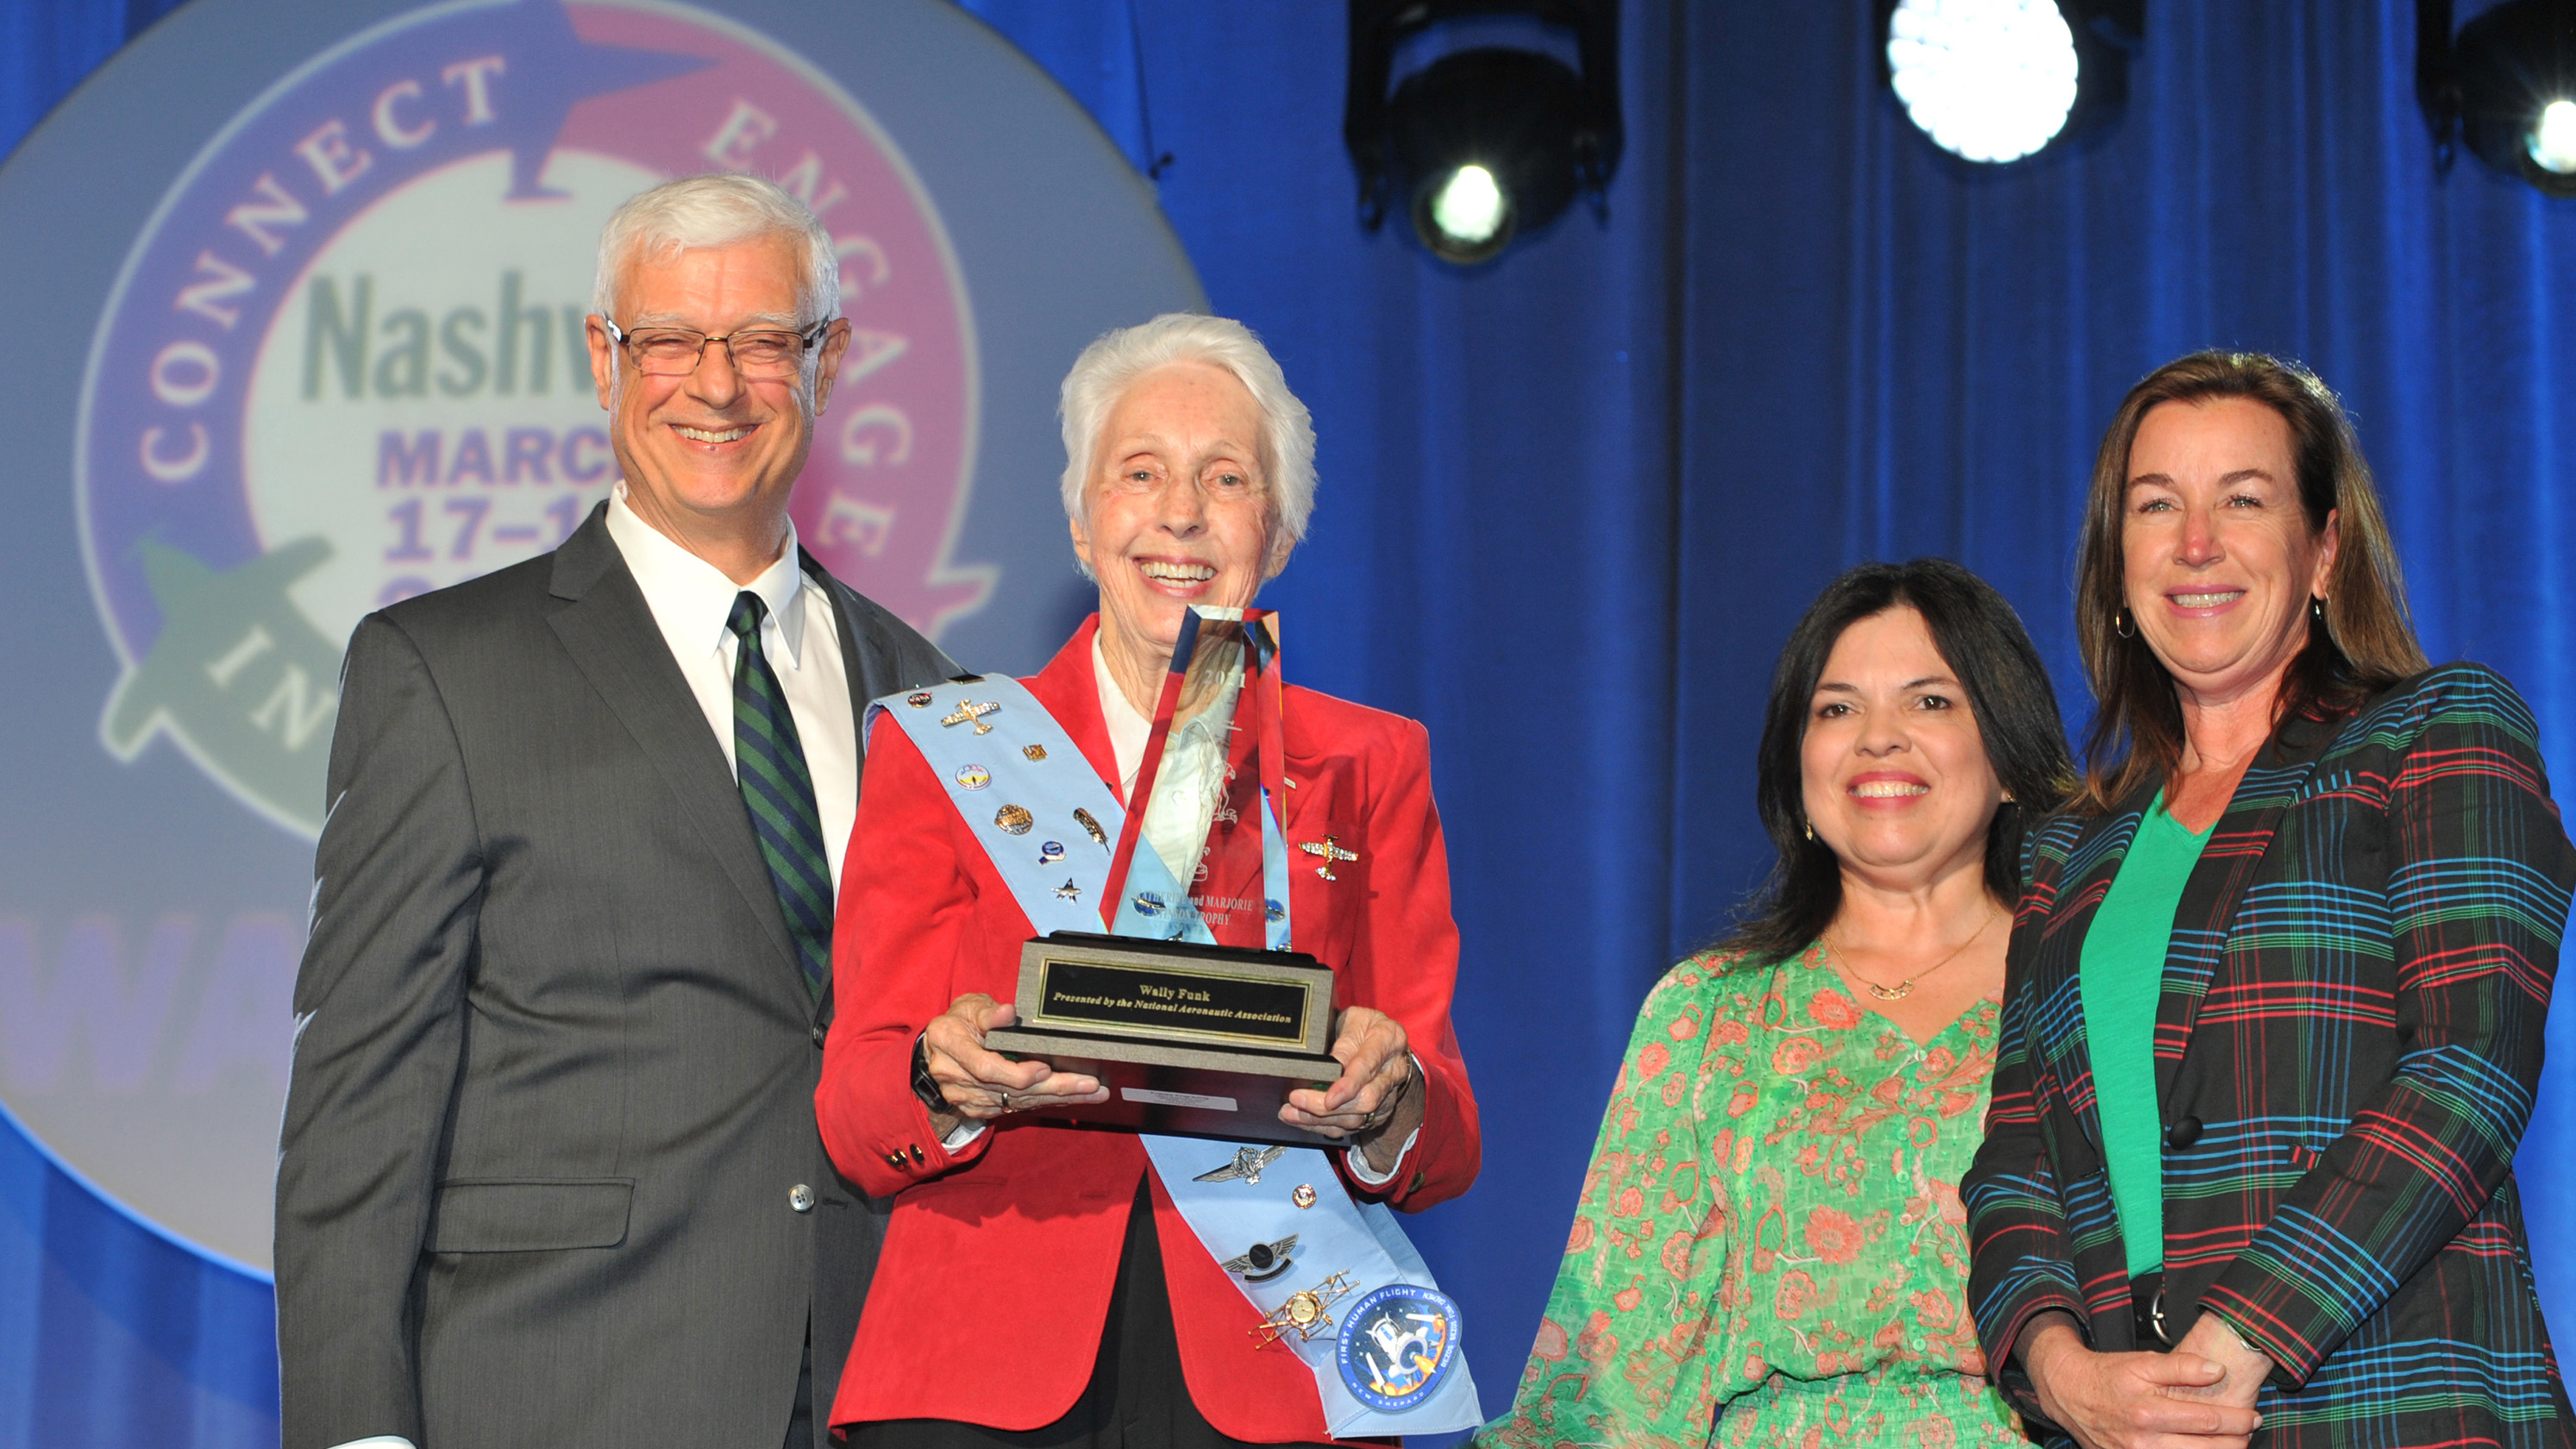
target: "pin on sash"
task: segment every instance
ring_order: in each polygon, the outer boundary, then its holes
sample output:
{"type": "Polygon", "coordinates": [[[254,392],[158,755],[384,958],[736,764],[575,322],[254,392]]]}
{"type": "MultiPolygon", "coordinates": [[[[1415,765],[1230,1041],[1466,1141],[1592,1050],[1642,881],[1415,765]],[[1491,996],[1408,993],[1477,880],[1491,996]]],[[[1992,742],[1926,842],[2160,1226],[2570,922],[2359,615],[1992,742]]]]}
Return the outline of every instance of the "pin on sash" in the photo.
{"type": "Polygon", "coordinates": [[[1347,1272],[1337,1272],[1314,1288],[1294,1293],[1278,1308],[1269,1313],[1260,1325],[1249,1331],[1263,1347],[1277,1342],[1291,1332],[1296,1333],[1301,1342],[1310,1341],[1335,1325],[1328,1306],[1355,1290],[1347,1272]]]}
{"type": "Polygon", "coordinates": [[[982,702],[962,701],[957,710],[941,718],[940,724],[951,727],[961,724],[972,724],[977,735],[990,734],[994,727],[984,722],[984,717],[997,711],[1001,707],[995,702],[982,702]]]}
{"type": "Polygon", "coordinates": [[[1246,1145],[1238,1147],[1231,1161],[1215,1169],[1195,1175],[1194,1181],[1221,1182],[1240,1179],[1248,1184],[1258,1184],[1263,1172],[1287,1151],[1284,1145],[1261,1147],[1246,1145]]]}
{"type": "Polygon", "coordinates": [[[1105,848],[1110,844],[1104,829],[1087,809],[1077,808],[1072,812],[1075,820],[1095,842],[1105,848]]]}
{"type": "Polygon", "coordinates": [[[1291,1234],[1273,1242],[1253,1244],[1246,1252],[1223,1262],[1220,1266],[1227,1272],[1241,1275],[1246,1282],[1265,1282],[1280,1276],[1294,1266],[1293,1253],[1299,1240],[1299,1234],[1291,1234]]]}

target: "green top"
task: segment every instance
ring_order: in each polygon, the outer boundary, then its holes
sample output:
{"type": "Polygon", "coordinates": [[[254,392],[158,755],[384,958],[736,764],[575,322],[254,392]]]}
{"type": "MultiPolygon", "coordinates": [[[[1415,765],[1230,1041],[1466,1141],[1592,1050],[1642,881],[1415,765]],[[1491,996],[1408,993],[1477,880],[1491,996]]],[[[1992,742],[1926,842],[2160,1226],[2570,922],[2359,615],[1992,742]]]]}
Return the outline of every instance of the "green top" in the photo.
{"type": "Polygon", "coordinates": [[[2183,890],[2210,834],[2187,831],[2165,808],[2161,789],[2149,806],[2083,941],[2080,960],[2080,994],[2109,1184],[2132,1277],[2162,1266],[2161,1100],[2154,1079],[2153,1036],[2170,937],[2183,890]]]}
{"type": "Polygon", "coordinates": [[[1645,1002],[1609,1101],[1542,1324],[1511,1410],[1476,1438],[1482,1449],[1548,1449],[1567,1442],[1641,1449],[1718,1445],[2027,1449],[2010,1408],[1992,1387],[1964,1299],[1969,1245],[1958,1185],[1980,1142],[1995,1054],[1999,1005],[1981,1000],[1921,1045],[1856,999],[1814,946],[1794,959],[1768,967],[1707,954],[1675,966],[1645,1002]]]}

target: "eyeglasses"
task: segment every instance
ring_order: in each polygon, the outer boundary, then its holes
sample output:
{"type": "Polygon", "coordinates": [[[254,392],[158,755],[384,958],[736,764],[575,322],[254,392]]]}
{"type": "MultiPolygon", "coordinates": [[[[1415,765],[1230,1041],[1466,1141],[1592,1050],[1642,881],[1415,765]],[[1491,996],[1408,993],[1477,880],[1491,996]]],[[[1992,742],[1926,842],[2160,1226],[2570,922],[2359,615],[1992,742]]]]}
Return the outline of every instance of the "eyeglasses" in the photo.
{"type": "Polygon", "coordinates": [[[658,376],[686,376],[699,368],[708,343],[725,343],[733,366],[743,376],[768,378],[792,375],[799,370],[805,351],[815,344],[831,324],[828,318],[801,332],[781,330],[747,330],[724,336],[712,336],[685,328],[650,328],[627,335],[612,321],[603,320],[612,341],[627,351],[642,374],[658,376]]]}

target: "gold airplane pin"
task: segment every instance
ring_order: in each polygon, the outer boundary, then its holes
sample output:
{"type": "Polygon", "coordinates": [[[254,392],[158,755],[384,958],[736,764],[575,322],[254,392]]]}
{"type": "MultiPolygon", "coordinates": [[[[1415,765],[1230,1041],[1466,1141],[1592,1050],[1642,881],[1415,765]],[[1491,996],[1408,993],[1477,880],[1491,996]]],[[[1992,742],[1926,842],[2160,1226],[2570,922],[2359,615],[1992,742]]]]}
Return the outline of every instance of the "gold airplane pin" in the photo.
{"type": "Polygon", "coordinates": [[[1359,858],[1356,852],[1339,846],[1336,837],[1328,835],[1322,842],[1301,842],[1300,849],[1306,853],[1323,858],[1323,863],[1316,868],[1316,873],[1325,880],[1334,881],[1340,879],[1331,870],[1332,865],[1339,862],[1355,861],[1359,858]]]}
{"type": "Polygon", "coordinates": [[[1294,1293],[1277,1309],[1268,1314],[1260,1325],[1248,1331],[1264,1346],[1277,1342],[1290,1332],[1296,1332],[1303,1343],[1334,1327],[1334,1321],[1326,1306],[1354,1291],[1347,1273],[1336,1273],[1315,1288],[1294,1293]]]}
{"type": "Polygon", "coordinates": [[[977,703],[963,700],[955,712],[943,717],[940,722],[944,727],[971,723],[977,736],[990,733],[993,727],[983,721],[982,717],[997,711],[1000,706],[995,702],[977,703]]]}

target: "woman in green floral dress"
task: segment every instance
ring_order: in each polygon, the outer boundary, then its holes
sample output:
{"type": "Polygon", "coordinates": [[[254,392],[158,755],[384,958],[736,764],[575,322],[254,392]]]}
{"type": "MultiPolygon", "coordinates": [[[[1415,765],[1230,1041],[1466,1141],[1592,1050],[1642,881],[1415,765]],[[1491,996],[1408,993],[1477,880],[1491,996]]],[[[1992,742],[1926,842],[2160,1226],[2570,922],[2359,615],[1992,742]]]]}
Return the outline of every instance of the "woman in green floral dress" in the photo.
{"type": "Polygon", "coordinates": [[[1758,799],[1780,863],[1754,917],[1727,944],[1675,966],[1645,1001],[1608,1105],[1556,1281],[1512,1410],[1477,1436],[1484,1446],[1969,1446],[2023,1442],[2015,1416],[1991,1386],[1963,1300],[1969,1248],[1957,1185],[1982,1138],[2023,810],[2053,806],[2073,779],[2046,671],[2008,603],[1956,564],[1921,560],[1853,569],[1825,592],[1794,631],[1775,674],[1759,762],[1758,799]]]}

